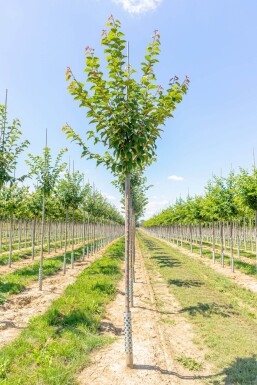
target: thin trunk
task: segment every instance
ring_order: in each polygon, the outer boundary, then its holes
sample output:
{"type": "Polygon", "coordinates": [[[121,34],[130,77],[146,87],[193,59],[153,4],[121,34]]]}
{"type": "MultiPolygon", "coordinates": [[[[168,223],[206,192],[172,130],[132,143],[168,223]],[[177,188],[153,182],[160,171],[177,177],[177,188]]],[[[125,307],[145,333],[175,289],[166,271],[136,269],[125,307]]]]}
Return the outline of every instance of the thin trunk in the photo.
{"type": "Polygon", "coordinates": [[[257,271],[257,209],[255,212],[255,244],[256,260],[256,273],[257,271]]]}
{"type": "Polygon", "coordinates": [[[192,237],[193,239],[192,234],[192,224],[190,224],[190,251],[193,252],[193,240],[192,237]]]}
{"type": "Polygon", "coordinates": [[[202,226],[200,222],[199,225],[199,230],[200,244],[200,256],[201,258],[203,254],[202,253],[202,226]]]}
{"type": "Polygon", "coordinates": [[[131,314],[130,310],[129,295],[129,284],[130,280],[129,279],[130,269],[129,256],[130,258],[129,251],[129,247],[130,227],[129,229],[130,221],[130,204],[131,200],[130,197],[131,195],[130,178],[128,175],[125,180],[125,301],[124,324],[125,344],[126,362],[126,366],[132,368],[133,366],[133,356],[132,335],[131,314]]]}
{"type": "Polygon", "coordinates": [[[10,222],[10,226],[9,243],[9,255],[8,264],[9,268],[11,268],[12,262],[12,249],[13,233],[13,216],[11,213],[10,222]]]}
{"type": "Polygon", "coordinates": [[[223,237],[223,223],[221,220],[220,225],[220,231],[221,247],[221,264],[223,268],[224,266],[224,252],[223,237]]]}
{"type": "Polygon", "coordinates": [[[234,261],[233,244],[233,223],[234,222],[230,221],[230,255],[231,269],[233,273],[234,271],[234,261]]]}
{"type": "Polygon", "coordinates": [[[42,288],[43,272],[43,259],[44,249],[43,251],[44,245],[44,236],[45,218],[45,197],[43,197],[42,214],[42,218],[41,235],[41,245],[40,258],[39,275],[39,289],[41,292],[42,288]]]}
{"type": "Polygon", "coordinates": [[[36,217],[35,215],[33,220],[32,235],[32,260],[34,260],[35,256],[35,238],[36,222],[36,217]]]}
{"type": "Polygon", "coordinates": [[[71,267],[73,270],[74,266],[74,207],[72,210],[72,245],[71,260],[71,267]]]}
{"type": "Polygon", "coordinates": [[[66,208],[66,212],[65,225],[65,232],[64,249],[64,254],[63,269],[63,273],[66,274],[66,261],[67,245],[67,241],[68,225],[68,208],[66,208]]]}
{"type": "Polygon", "coordinates": [[[214,264],[215,262],[215,223],[216,222],[212,221],[212,260],[214,264]]]}

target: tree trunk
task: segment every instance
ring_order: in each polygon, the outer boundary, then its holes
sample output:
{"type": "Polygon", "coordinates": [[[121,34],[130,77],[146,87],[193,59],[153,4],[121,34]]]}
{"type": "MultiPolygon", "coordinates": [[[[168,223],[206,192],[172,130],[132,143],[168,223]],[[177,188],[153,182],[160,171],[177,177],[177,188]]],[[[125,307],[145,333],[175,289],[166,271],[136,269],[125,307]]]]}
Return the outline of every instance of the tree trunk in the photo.
{"type": "Polygon", "coordinates": [[[72,245],[71,260],[71,267],[73,270],[74,266],[74,207],[72,210],[72,245]]]}
{"type": "Polygon", "coordinates": [[[190,225],[190,248],[191,254],[193,251],[193,241],[192,237],[193,239],[192,234],[192,224],[190,223],[189,227],[190,225]]]}
{"type": "Polygon", "coordinates": [[[66,212],[65,225],[65,232],[64,249],[64,254],[63,269],[63,273],[66,274],[66,261],[67,245],[67,241],[68,225],[68,208],[66,208],[66,212]]]}
{"type": "Polygon", "coordinates": [[[255,211],[255,244],[256,260],[256,273],[257,271],[257,211],[255,211]]]}
{"type": "Polygon", "coordinates": [[[212,260],[214,264],[215,262],[215,223],[216,222],[212,221],[212,260]]]}
{"type": "Polygon", "coordinates": [[[12,248],[13,232],[13,216],[11,213],[10,222],[10,226],[9,243],[9,255],[8,264],[9,268],[11,268],[12,262],[12,248]]]}
{"type": "Polygon", "coordinates": [[[221,220],[220,225],[220,230],[221,246],[221,264],[223,268],[224,266],[224,251],[223,236],[223,223],[221,220]]]}
{"type": "Polygon", "coordinates": [[[230,255],[231,269],[233,273],[234,271],[234,261],[233,244],[233,223],[231,219],[230,224],[230,255]]]}
{"type": "Polygon", "coordinates": [[[130,259],[129,251],[130,247],[129,243],[130,239],[130,227],[129,229],[130,221],[130,207],[131,199],[130,176],[126,176],[125,183],[125,302],[124,323],[125,343],[126,363],[127,367],[133,368],[133,356],[132,335],[131,314],[130,310],[129,295],[129,285],[130,281],[129,277],[130,273],[130,264],[129,257],[130,259]]]}
{"type": "Polygon", "coordinates": [[[41,235],[41,247],[40,258],[39,275],[39,289],[41,292],[42,288],[43,272],[43,262],[44,244],[44,236],[45,218],[45,197],[43,197],[42,214],[42,218],[41,235]]]}
{"type": "Polygon", "coordinates": [[[201,258],[203,254],[202,253],[202,226],[200,222],[199,225],[199,230],[200,244],[200,256],[201,258]]]}
{"type": "Polygon", "coordinates": [[[32,260],[34,260],[35,256],[35,237],[36,221],[36,217],[35,215],[33,220],[32,235],[32,260]]]}

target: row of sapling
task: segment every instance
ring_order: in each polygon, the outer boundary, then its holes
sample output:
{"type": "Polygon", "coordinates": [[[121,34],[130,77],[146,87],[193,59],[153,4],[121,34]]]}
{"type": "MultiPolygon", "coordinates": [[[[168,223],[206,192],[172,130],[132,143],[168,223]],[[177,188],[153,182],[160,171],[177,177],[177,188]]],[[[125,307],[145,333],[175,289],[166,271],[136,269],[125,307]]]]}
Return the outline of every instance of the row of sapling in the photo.
{"type": "MultiPolygon", "coordinates": [[[[39,240],[40,232],[39,223],[42,213],[42,196],[38,190],[31,192],[28,186],[18,186],[16,182],[12,187],[4,186],[0,193],[0,210],[1,214],[0,221],[0,233],[1,253],[6,251],[10,242],[10,218],[13,217],[13,225],[12,236],[14,248],[20,250],[25,249],[31,245],[33,257],[33,248],[39,244],[39,240]]],[[[81,224],[87,217],[87,224],[90,222],[92,229],[87,225],[87,237],[90,230],[94,234],[93,228],[98,222],[98,227],[103,223],[111,222],[122,223],[123,219],[116,209],[93,187],[88,183],[83,188],[83,200],[74,213],[74,217],[76,225],[76,232],[78,232],[81,224]]],[[[63,220],[65,223],[65,209],[62,204],[62,200],[63,194],[61,186],[62,178],[61,178],[51,196],[46,200],[45,209],[45,217],[48,224],[48,231],[45,237],[47,241],[47,249],[49,253],[52,241],[54,244],[54,251],[56,251],[57,243],[57,237],[60,241],[60,248],[62,248],[62,232],[63,220]]],[[[68,213],[69,223],[68,234],[72,233],[71,218],[72,220],[72,208],[68,213]]],[[[83,238],[86,236],[85,228],[83,238]]]]}
{"type": "Polygon", "coordinates": [[[11,124],[8,123],[7,116],[7,90],[6,95],[5,105],[0,105],[0,193],[2,194],[6,193],[7,204],[9,213],[11,209],[11,216],[10,220],[11,226],[10,247],[9,262],[9,266],[11,266],[12,252],[12,235],[13,211],[17,203],[17,196],[14,195],[15,185],[18,181],[22,181],[25,177],[17,178],[15,175],[15,171],[19,156],[30,143],[26,140],[20,143],[20,140],[22,133],[20,129],[20,121],[15,118],[11,124]]]}
{"type": "MultiPolygon", "coordinates": [[[[209,238],[209,229],[211,229],[212,256],[213,262],[215,262],[216,246],[215,239],[219,238],[221,263],[224,267],[224,253],[226,252],[225,223],[228,230],[227,236],[229,244],[231,269],[234,271],[234,242],[236,242],[238,247],[238,255],[240,256],[241,233],[246,250],[247,250],[246,231],[246,218],[248,215],[250,228],[249,237],[251,245],[252,239],[251,223],[255,221],[255,245],[257,245],[256,238],[257,214],[257,175],[254,167],[252,174],[242,168],[237,176],[232,170],[227,177],[223,177],[213,176],[206,186],[206,191],[204,196],[189,197],[184,201],[180,198],[175,204],[144,223],[144,226],[149,227],[163,225],[179,226],[187,231],[189,227],[189,240],[191,252],[193,249],[193,230],[198,226],[198,235],[200,251],[202,257],[202,246],[203,242],[202,227],[206,234],[206,238],[209,238]]],[[[180,232],[181,247],[183,236],[180,232]]],[[[257,262],[257,253],[256,255],[256,264],[257,262]]]]}
{"type": "Polygon", "coordinates": [[[131,174],[136,170],[142,171],[156,159],[156,140],[160,137],[161,129],[167,118],[172,117],[176,104],[180,102],[188,87],[188,78],[181,85],[176,77],[170,80],[169,85],[166,91],[161,86],[157,85],[153,66],[158,62],[158,56],[160,52],[160,34],[155,30],[151,43],[147,47],[145,59],[141,64],[142,76],[138,82],[133,76],[136,71],[130,66],[128,45],[120,28],[120,22],[110,16],[107,25],[107,30],[102,31],[101,45],[103,45],[107,67],[107,74],[100,66],[100,61],[93,48],[87,46],[86,51],[85,81],[89,87],[75,77],[70,68],[67,69],[66,78],[70,82],[68,87],[74,98],[79,101],[81,107],[87,108],[87,116],[90,120],[90,124],[94,124],[94,129],[85,131],[87,140],[93,139],[93,145],[100,143],[104,146],[106,151],[102,154],[92,151],[79,134],[67,124],[64,128],[67,137],[75,141],[81,146],[82,156],[96,160],[97,165],[103,164],[117,177],[123,179],[125,184],[125,306],[124,319],[126,363],[128,367],[133,367],[132,332],[129,296],[130,268],[129,242],[131,230],[130,226],[131,198],[131,174]]]}
{"type": "Polygon", "coordinates": [[[45,213],[46,199],[50,197],[57,183],[59,177],[66,167],[66,163],[62,162],[62,156],[68,150],[64,149],[60,150],[60,151],[55,160],[53,161],[50,148],[47,145],[47,139],[46,142],[46,146],[43,150],[43,156],[29,154],[29,160],[26,161],[30,168],[30,174],[35,177],[36,183],[37,188],[40,193],[42,197],[42,219],[41,242],[40,260],[39,267],[39,290],[42,290],[43,278],[43,265],[44,243],[45,219],[45,213]]]}
{"type": "MultiPolygon", "coordinates": [[[[8,263],[10,268],[12,264],[13,240],[14,223],[16,219],[23,216],[26,218],[33,217],[32,236],[32,260],[35,256],[35,233],[37,220],[42,219],[41,230],[41,242],[39,276],[39,289],[42,290],[43,270],[43,260],[46,216],[48,219],[48,253],[50,253],[50,237],[52,220],[57,219],[60,214],[60,202],[53,198],[53,193],[66,166],[62,161],[62,157],[66,150],[61,150],[54,161],[52,157],[50,148],[46,145],[41,156],[36,156],[29,154],[29,159],[26,161],[30,169],[29,173],[26,177],[34,177],[36,182],[35,188],[35,192],[31,193],[28,191],[28,187],[19,187],[18,182],[23,182],[26,176],[17,178],[15,173],[19,155],[28,145],[28,141],[21,142],[20,122],[16,119],[9,125],[7,119],[7,99],[5,105],[0,105],[0,197],[1,249],[2,247],[2,220],[6,218],[9,222],[9,256],[8,263]]],[[[74,261],[74,214],[82,199],[82,192],[81,183],[82,177],[80,173],[72,173],[70,197],[72,212],[72,252],[71,261],[73,267],[74,261]]],[[[121,222],[122,220],[113,208],[106,207],[107,211],[104,216],[115,214],[117,220],[121,222]]],[[[57,228],[55,225],[55,252],[56,250],[57,228]]],[[[19,236],[19,247],[20,245],[20,234],[19,236]]],[[[88,213],[88,217],[93,214],[88,213]]],[[[94,219],[98,217],[94,214],[94,219]]],[[[27,232],[27,224],[25,227],[27,232]]]]}
{"type": "MultiPolygon", "coordinates": [[[[56,187],[47,198],[43,207],[47,216],[43,215],[44,219],[48,218],[48,253],[50,253],[50,233],[52,221],[57,220],[62,224],[63,213],[64,209],[66,213],[65,238],[64,267],[64,273],[66,270],[67,230],[68,222],[68,209],[71,208],[71,217],[72,221],[71,236],[72,251],[71,260],[72,268],[74,263],[74,239],[75,219],[81,222],[83,216],[83,256],[85,256],[85,224],[84,219],[86,214],[88,218],[92,222],[98,221],[98,223],[102,222],[103,218],[110,221],[117,221],[122,222],[122,218],[115,214],[116,210],[113,209],[111,205],[106,202],[105,198],[88,184],[83,187],[82,185],[83,175],[78,172],[72,173],[67,172],[63,178],[57,181],[56,187]],[[98,196],[98,200],[91,199],[96,195],[98,196]],[[78,207],[82,213],[78,216],[79,212],[78,207]],[[96,206],[94,209],[94,201],[96,206]]],[[[9,187],[4,186],[0,195],[0,207],[5,214],[7,219],[9,219],[9,266],[11,266],[12,244],[12,227],[13,219],[18,217],[20,212],[24,208],[32,209],[32,214],[35,215],[41,213],[42,207],[42,203],[44,198],[42,192],[38,187],[38,182],[36,192],[30,193],[27,187],[18,187],[16,183],[9,187]]],[[[35,244],[35,225],[36,221],[34,216],[32,228],[32,257],[34,260],[35,244]]],[[[43,239],[42,232],[45,229],[41,229],[41,258],[42,260],[43,239]]],[[[54,243],[56,252],[57,231],[57,227],[55,222],[55,241],[54,243]]],[[[92,230],[94,239],[95,239],[95,222],[92,230]]],[[[89,222],[87,227],[89,232],[89,222]]]]}
{"type": "Polygon", "coordinates": [[[71,173],[69,169],[59,183],[58,190],[59,195],[59,199],[62,205],[65,209],[65,235],[64,258],[64,262],[63,267],[64,275],[66,272],[66,259],[67,245],[68,223],[68,216],[69,208],[73,209],[72,210],[72,242],[71,263],[71,267],[74,268],[74,217],[75,211],[79,206],[83,199],[83,187],[82,189],[83,174],[77,171],[71,173]]]}

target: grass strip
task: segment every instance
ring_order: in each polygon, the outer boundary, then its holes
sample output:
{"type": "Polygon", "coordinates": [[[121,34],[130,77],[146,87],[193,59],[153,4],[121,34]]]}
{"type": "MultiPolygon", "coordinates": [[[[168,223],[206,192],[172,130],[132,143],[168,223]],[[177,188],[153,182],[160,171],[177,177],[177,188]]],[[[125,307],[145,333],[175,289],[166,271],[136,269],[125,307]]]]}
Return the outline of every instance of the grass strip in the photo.
{"type": "Polygon", "coordinates": [[[93,263],[79,275],[75,283],[67,287],[63,295],[55,301],[44,315],[33,318],[27,327],[14,342],[0,351],[0,383],[4,385],[70,385],[77,384],[75,376],[89,361],[89,353],[93,350],[113,341],[113,339],[99,334],[100,324],[105,312],[106,304],[113,300],[117,291],[116,286],[121,277],[121,266],[124,255],[124,239],[120,239],[107,248],[103,256],[93,263]]]}
{"type": "MultiPolygon", "coordinates": [[[[19,249],[18,251],[13,249],[12,256],[12,262],[14,262],[22,259],[26,259],[32,256],[32,246],[28,245],[28,247],[27,248],[19,249]]],[[[7,265],[9,260],[9,252],[5,252],[0,255],[0,265],[7,265]]],[[[39,245],[41,244],[35,245],[35,254],[40,252],[41,245],[39,245]]],[[[55,245],[54,240],[50,245],[50,252],[53,252],[54,250],[55,245]]],[[[74,244],[79,243],[83,244],[83,240],[78,240],[74,239],[74,244]]],[[[46,243],[44,246],[44,252],[48,252],[48,246],[46,243]]],[[[60,249],[60,245],[58,242],[56,245],[56,249],[60,249]]],[[[68,242],[68,247],[72,246],[71,245],[71,241],[69,244],[68,242]]],[[[64,241],[63,244],[62,251],[64,248],[64,241]]],[[[88,241],[85,241],[85,245],[86,245],[88,241]]],[[[35,255],[35,258],[39,256],[35,255]]]]}
{"type": "MultiPolygon", "coordinates": [[[[0,304],[3,304],[7,299],[9,295],[13,294],[17,294],[24,290],[28,284],[38,279],[39,265],[39,261],[37,261],[30,265],[16,270],[12,273],[6,274],[0,277],[0,304]]],[[[44,259],[43,266],[43,278],[56,274],[63,266],[63,251],[60,255],[60,253],[56,256],[49,258],[44,259]]],[[[83,247],[76,248],[75,245],[74,254],[74,261],[81,259],[83,247]]],[[[67,265],[71,262],[71,251],[67,251],[66,255],[66,259],[67,265]]],[[[92,241],[89,245],[94,243],[92,241]]]]}
{"type": "MultiPolygon", "coordinates": [[[[140,246],[145,257],[147,268],[154,272],[158,270],[181,306],[180,312],[188,319],[193,326],[195,337],[195,342],[201,348],[209,350],[205,359],[212,363],[218,372],[205,381],[210,384],[252,385],[256,383],[257,373],[257,359],[256,355],[257,337],[257,294],[238,286],[230,280],[205,265],[201,261],[189,257],[179,250],[175,249],[163,242],[140,232],[138,236],[140,246]]],[[[173,318],[176,319],[176,313],[173,318]]]]}
{"type": "MultiPolygon", "coordinates": [[[[235,254],[234,259],[234,267],[239,270],[246,274],[251,276],[256,277],[256,266],[249,262],[241,261],[235,254]]],[[[211,250],[207,250],[203,248],[202,253],[203,257],[208,257],[206,258],[212,259],[212,252],[211,250]]],[[[190,251],[190,245],[187,241],[183,241],[183,246],[179,246],[177,247],[181,247],[182,251],[184,249],[190,251]]],[[[230,257],[226,255],[224,255],[224,265],[230,266],[230,257]]],[[[200,247],[194,244],[193,249],[193,253],[198,254],[200,254],[200,247]],[[199,250],[198,252],[196,251],[199,250]]],[[[221,255],[216,252],[215,257],[215,262],[221,262],[221,255]]],[[[172,244],[171,242],[171,246],[172,248],[172,244]]]]}

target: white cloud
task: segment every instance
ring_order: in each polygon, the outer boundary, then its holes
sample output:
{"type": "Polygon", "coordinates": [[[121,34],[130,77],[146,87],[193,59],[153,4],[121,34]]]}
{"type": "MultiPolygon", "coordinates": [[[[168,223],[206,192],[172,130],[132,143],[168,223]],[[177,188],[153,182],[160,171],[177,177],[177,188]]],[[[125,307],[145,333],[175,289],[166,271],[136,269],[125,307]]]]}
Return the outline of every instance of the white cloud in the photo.
{"type": "Polygon", "coordinates": [[[106,193],[101,193],[102,196],[107,199],[111,201],[113,201],[117,199],[117,198],[113,196],[106,193]]]}
{"type": "Polygon", "coordinates": [[[183,181],[184,179],[182,176],[172,175],[168,177],[169,180],[178,181],[183,181]]]}
{"type": "Polygon", "coordinates": [[[122,5],[125,11],[136,14],[143,13],[153,10],[154,10],[159,6],[162,1],[163,0],[112,0],[114,3],[122,5]]]}
{"type": "Polygon", "coordinates": [[[167,207],[169,203],[169,201],[165,199],[159,200],[152,200],[150,199],[146,207],[144,215],[144,219],[147,219],[153,216],[153,215],[167,207]]]}

